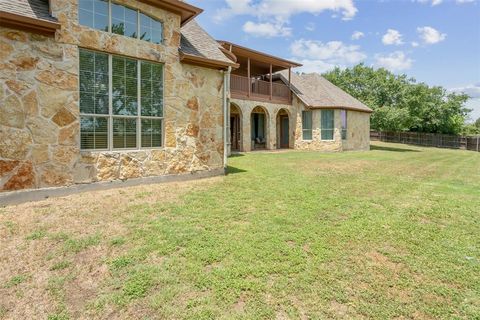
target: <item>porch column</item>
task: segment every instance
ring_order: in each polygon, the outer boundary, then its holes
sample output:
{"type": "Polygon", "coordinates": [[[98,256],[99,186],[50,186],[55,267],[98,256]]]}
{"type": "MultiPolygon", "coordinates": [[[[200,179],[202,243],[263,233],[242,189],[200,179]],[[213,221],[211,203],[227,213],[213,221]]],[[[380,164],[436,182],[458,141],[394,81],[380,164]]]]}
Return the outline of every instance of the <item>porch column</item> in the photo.
{"type": "Polygon", "coordinates": [[[273,88],[272,80],[273,76],[272,71],[272,64],[270,64],[270,100],[272,100],[272,96],[273,88]]]}
{"type": "Polygon", "coordinates": [[[247,74],[248,78],[248,97],[252,96],[251,95],[251,83],[250,66],[250,58],[248,58],[247,61],[247,70],[248,76],[247,74]]]}

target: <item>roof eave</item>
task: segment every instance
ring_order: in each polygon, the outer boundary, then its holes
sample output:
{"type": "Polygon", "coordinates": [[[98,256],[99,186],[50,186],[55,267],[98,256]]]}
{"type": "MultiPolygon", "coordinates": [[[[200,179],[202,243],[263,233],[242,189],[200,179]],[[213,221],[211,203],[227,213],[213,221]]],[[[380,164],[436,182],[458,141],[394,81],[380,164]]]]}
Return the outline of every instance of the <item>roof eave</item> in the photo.
{"type": "Polygon", "coordinates": [[[187,23],[203,12],[203,9],[194,6],[182,1],[176,0],[138,0],[145,3],[180,15],[181,19],[181,27],[187,23]]]}
{"type": "Polygon", "coordinates": [[[222,46],[235,47],[240,50],[248,52],[253,55],[257,56],[257,59],[260,61],[272,62],[282,67],[289,68],[301,67],[303,65],[296,62],[291,61],[281,58],[265,53],[249,48],[223,40],[217,40],[218,43],[222,46]]]}
{"type": "Polygon", "coordinates": [[[37,19],[4,11],[0,11],[0,25],[6,27],[27,31],[39,34],[53,36],[56,30],[60,29],[61,25],[57,22],[49,21],[41,19],[37,19]]]}
{"type": "Polygon", "coordinates": [[[311,109],[341,109],[355,111],[368,113],[372,113],[373,111],[374,110],[368,109],[360,108],[348,106],[327,106],[313,105],[309,105],[307,106],[311,109]]]}
{"type": "Polygon", "coordinates": [[[235,69],[239,67],[240,66],[236,63],[230,62],[232,63],[216,60],[210,59],[203,57],[196,56],[194,55],[186,54],[180,51],[180,61],[183,63],[209,68],[214,69],[226,69],[229,67],[231,67],[235,69]]]}

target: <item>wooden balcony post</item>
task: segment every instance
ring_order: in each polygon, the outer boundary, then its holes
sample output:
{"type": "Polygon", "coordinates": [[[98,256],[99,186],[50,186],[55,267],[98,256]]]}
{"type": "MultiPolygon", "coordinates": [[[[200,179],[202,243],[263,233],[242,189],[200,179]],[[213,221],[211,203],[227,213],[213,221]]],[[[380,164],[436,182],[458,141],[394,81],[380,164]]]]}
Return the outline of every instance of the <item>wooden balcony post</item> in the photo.
{"type": "Polygon", "coordinates": [[[248,58],[247,61],[247,65],[248,81],[248,97],[250,97],[251,93],[251,84],[252,86],[251,82],[250,67],[250,58],[248,58]]]}
{"type": "Polygon", "coordinates": [[[270,64],[270,100],[272,100],[273,90],[272,77],[273,79],[272,68],[272,64],[270,64]]]}

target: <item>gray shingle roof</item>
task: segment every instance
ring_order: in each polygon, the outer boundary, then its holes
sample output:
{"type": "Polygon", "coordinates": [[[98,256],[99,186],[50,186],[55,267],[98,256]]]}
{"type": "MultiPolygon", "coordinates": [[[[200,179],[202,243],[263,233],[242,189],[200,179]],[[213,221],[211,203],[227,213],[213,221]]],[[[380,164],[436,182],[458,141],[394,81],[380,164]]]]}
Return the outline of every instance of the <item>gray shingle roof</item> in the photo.
{"type": "Polygon", "coordinates": [[[220,44],[214,39],[194,20],[193,20],[185,24],[181,29],[180,51],[186,54],[193,55],[199,57],[231,64],[234,62],[225,56],[220,49],[220,44]]]}
{"type": "MultiPolygon", "coordinates": [[[[291,81],[294,93],[308,106],[314,108],[329,108],[333,107],[349,109],[367,112],[372,112],[372,110],[364,104],[347,93],[324,78],[319,73],[299,74],[292,72],[291,77],[291,81]]],[[[284,70],[279,73],[285,82],[288,82],[288,71],[284,70]]]]}
{"type": "Polygon", "coordinates": [[[57,20],[50,15],[49,11],[49,7],[48,0],[0,0],[0,11],[8,12],[9,13],[27,17],[35,19],[48,21],[53,22],[57,22],[57,20]]]}

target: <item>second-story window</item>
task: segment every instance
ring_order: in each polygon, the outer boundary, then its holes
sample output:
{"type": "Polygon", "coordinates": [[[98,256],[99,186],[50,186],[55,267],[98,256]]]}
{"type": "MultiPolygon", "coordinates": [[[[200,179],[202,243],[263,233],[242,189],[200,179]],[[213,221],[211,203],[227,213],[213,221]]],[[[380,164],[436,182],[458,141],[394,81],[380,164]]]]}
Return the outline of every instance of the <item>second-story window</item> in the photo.
{"type": "Polygon", "coordinates": [[[109,31],[109,2],[104,0],[79,0],[79,18],[80,24],[104,31],[109,31]]]}
{"type": "Polygon", "coordinates": [[[111,6],[111,32],[116,34],[123,35],[134,38],[138,38],[137,34],[138,26],[138,13],[137,11],[118,4],[112,3],[111,6]]]}
{"type": "Polygon", "coordinates": [[[158,44],[162,43],[163,37],[163,26],[161,22],[137,10],[106,0],[79,0],[79,10],[78,14],[79,24],[104,31],[126,36],[158,44]]]}

